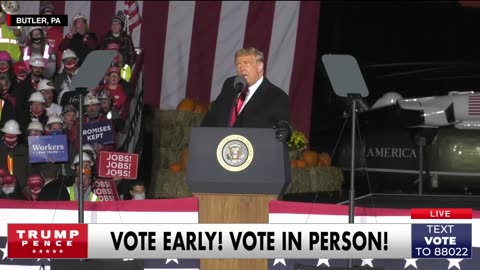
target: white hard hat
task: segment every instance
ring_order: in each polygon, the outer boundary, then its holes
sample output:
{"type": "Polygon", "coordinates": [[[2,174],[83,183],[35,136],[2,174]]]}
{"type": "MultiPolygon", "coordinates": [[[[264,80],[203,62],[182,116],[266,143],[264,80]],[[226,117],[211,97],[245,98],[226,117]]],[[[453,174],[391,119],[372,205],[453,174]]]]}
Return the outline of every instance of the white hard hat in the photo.
{"type": "Polygon", "coordinates": [[[46,79],[43,79],[39,81],[38,86],[38,91],[49,90],[55,90],[55,88],[53,84],[50,80],[46,79]]]}
{"type": "Polygon", "coordinates": [[[389,106],[394,104],[399,100],[403,99],[403,98],[399,93],[393,92],[387,92],[372,105],[371,109],[374,109],[389,106]]]}
{"type": "Polygon", "coordinates": [[[19,3],[19,1],[1,1],[1,9],[10,15],[14,15],[17,14],[20,8],[19,3]]]}
{"type": "Polygon", "coordinates": [[[78,59],[75,52],[69,49],[67,49],[63,51],[62,56],[62,60],[68,59],[69,58],[73,58],[78,59]]]}
{"type": "Polygon", "coordinates": [[[49,126],[50,124],[59,123],[57,124],[62,124],[62,125],[64,124],[63,120],[59,117],[55,115],[51,116],[50,116],[46,124],[46,126],[49,126]]]}
{"type": "Polygon", "coordinates": [[[7,134],[13,134],[18,135],[22,133],[20,130],[18,122],[14,120],[10,120],[6,122],[1,130],[3,132],[7,134]]]}
{"type": "MultiPolygon", "coordinates": [[[[90,164],[92,164],[92,160],[91,160],[89,155],[87,153],[83,152],[82,151],[82,156],[83,162],[90,162],[90,164]]],[[[73,163],[72,162],[71,168],[74,169],[75,169],[75,164],[76,166],[79,162],[79,155],[76,155],[76,156],[73,163]]]]}
{"type": "Polygon", "coordinates": [[[35,92],[31,94],[29,99],[28,102],[38,102],[45,103],[45,99],[43,95],[39,92],[35,92]]]}
{"type": "Polygon", "coordinates": [[[76,20],[79,19],[84,19],[86,22],[87,18],[85,15],[84,15],[80,13],[77,13],[77,14],[73,16],[72,22],[75,23],[76,20]]]}
{"type": "Polygon", "coordinates": [[[40,30],[45,36],[45,31],[43,27],[39,26],[33,26],[29,28],[29,34],[30,34],[35,30],[40,30]]]}
{"type": "Polygon", "coordinates": [[[37,54],[32,54],[30,58],[29,63],[31,66],[38,67],[45,67],[45,63],[43,57],[41,55],[37,54]]]}
{"type": "Polygon", "coordinates": [[[101,103],[97,97],[97,96],[91,93],[90,93],[86,95],[84,101],[83,105],[99,104],[101,103]]]}
{"type": "Polygon", "coordinates": [[[83,151],[90,151],[93,153],[93,157],[95,161],[96,159],[96,154],[93,148],[90,144],[84,144],[82,148],[83,151]]]}
{"type": "Polygon", "coordinates": [[[35,121],[30,122],[27,128],[27,130],[32,130],[43,131],[43,127],[41,123],[37,120],[33,120],[35,121]]]}

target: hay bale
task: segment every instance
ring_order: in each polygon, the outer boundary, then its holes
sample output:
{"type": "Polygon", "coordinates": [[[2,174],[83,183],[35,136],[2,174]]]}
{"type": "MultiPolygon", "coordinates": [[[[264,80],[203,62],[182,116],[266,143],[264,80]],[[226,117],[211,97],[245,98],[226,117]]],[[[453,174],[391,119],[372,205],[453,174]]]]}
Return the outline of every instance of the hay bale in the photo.
{"type": "Polygon", "coordinates": [[[185,172],[174,173],[168,170],[158,170],[156,175],[154,175],[153,181],[150,188],[149,193],[149,198],[175,198],[192,197],[193,195],[190,191],[185,178],[185,172]]]}
{"type": "Polygon", "coordinates": [[[161,127],[166,128],[178,127],[179,126],[184,127],[199,126],[200,122],[203,117],[199,115],[192,112],[170,110],[168,111],[159,111],[155,113],[154,122],[159,124],[161,127]]]}
{"type": "Polygon", "coordinates": [[[287,186],[286,194],[301,193],[319,192],[336,191],[340,191],[344,180],[342,171],[336,167],[309,167],[305,168],[294,168],[291,172],[292,180],[288,187],[287,186]]]}

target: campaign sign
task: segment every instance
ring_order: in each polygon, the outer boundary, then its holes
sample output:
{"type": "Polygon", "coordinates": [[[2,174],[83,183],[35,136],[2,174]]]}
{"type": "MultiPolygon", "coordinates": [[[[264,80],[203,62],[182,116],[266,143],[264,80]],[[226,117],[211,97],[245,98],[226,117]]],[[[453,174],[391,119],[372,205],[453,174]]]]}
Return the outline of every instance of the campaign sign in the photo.
{"type": "Polygon", "coordinates": [[[94,193],[99,197],[100,201],[115,201],[119,200],[119,197],[117,189],[115,183],[110,179],[96,179],[94,183],[94,193]]]}
{"type": "Polygon", "coordinates": [[[82,132],[84,144],[94,145],[95,143],[103,145],[113,144],[114,142],[112,124],[112,120],[106,120],[93,123],[84,123],[82,132]]]}
{"type": "Polygon", "coordinates": [[[412,258],[471,258],[472,254],[472,224],[412,224],[412,258]]]}
{"type": "Polygon", "coordinates": [[[28,136],[29,154],[29,163],[44,163],[52,161],[57,162],[68,162],[68,152],[67,135],[49,135],[45,136],[28,136]]]}
{"type": "Polygon", "coordinates": [[[113,178],[118,177],[124,179],[136,179],[138,170],[138,154],[125,153],[121,152],[113,152],[101,151],[99,157],[99,171],[98,173],[99,177],[113,178]]]}
{"type": "Polygon", "coordinates": [[[88,254],[88,224],[8,224],[8,258],[12,259],[22,258],[39,259],[46,258],[51,259],[60,258],[64,259],[87,258],[88,254]]]}

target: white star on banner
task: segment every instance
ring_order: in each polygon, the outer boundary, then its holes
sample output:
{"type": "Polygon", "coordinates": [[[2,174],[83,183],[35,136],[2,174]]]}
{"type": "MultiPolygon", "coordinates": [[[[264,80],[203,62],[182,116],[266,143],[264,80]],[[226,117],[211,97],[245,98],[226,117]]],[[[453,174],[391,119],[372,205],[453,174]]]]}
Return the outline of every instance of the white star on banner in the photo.
{"type": "Polygon", "coordinates": [[[317,267],[322,265],[323,264],[324,264],[328,267],[330,267],[329,263],[329,259],[319,259],[317,265],[317,267]]]}
{"type": "Polygon", "coordinates": [[[362,265],[362,267],[366,265],[367,265],[373,268],[373,259],[362,259],[361,267],[362,265]]]}
{"type": "Polygon", "coordinates": [[[177,259],[167,259],[165,264],[167,264],[171,261],[176,262],[174,263],[179,264],[177,259]]]}
{"type": "Polygon", "coordinates": [[[416,263],[417,259],[405,259],[406,261],[404,269],[405,269],[409,266],[411,265],[412,266],[416,269],[418,269],[416,263]]]}
{"type": "Polygon", "coordinates": [[[3,253],[2,260],[6,260],[4,259],[7,258],[8,246],[8,244],[6,244],[5,248],[0,248],[0,251],[4,252],[3,253]]]}
{"type": "Polygon", "coordinates": [[[285,267],[286,265],[285,259],[275,259],[273,265],[274,266],[279,263],[283,264],[285,267]]]}
{"type": "Polygon", "coordinates": [[[453,268],[451,267],[455,267],[460,270],[461,270],[461,268],[459,264],[463,259],[447,259],[449,262],[448,270],[449,269],[453,268]]]}

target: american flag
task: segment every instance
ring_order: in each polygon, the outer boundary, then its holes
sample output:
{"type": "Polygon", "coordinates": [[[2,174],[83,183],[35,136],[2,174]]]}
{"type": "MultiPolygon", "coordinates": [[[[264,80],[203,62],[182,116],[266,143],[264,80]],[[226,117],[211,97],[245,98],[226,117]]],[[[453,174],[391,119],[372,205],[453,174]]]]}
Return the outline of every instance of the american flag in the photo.
{"type": "MultiPolygon", "coordinates": [[[[85,223],[198,223],[198,202],[196,198],[185,198],[187,199],[122,201],[97,203],[87,202],[85,206],[85,223]]],[[[50,270],[50,261],[46,259],[9,259],[7,245],[7,223],[78,223],[77,202],[38,202],[7,200],[0,200],[0,270],[39,270],[43,264],[46,270],[50,270]]],[[[152,259],[144,260],[144,270],[154,269],[171,270],[177,269],[192,270],[199,270],[199,260],[193,259],[181,259],[172,258],[168,259],[152,259]]]]}
{"type": "Polygon", "coordinates": [[[480,115],[480,95],[469,95],[468,98],[468,114],[471,115],[480,115]]]}
{"type": "MultiPolygon", "coordinates": [[[[143,48],[145,53],[144,70],[144,101],[146,105],[168,110],[174,109],[183,98],[187,97],[205,102],[212,101],[218,96],[225,78],[235,75],[234,52],[242,47],[257,47],[265,53],[267,78],[289,94],[293,127],[303,132],[308,136],[310,132],[311,108],[313,92],[320,5],[320,1],[128,1],[136,2],[142,23],[137,26],[131,34],[135,46],[143,48]]],[[[79,11],[88,18],[90,29],[100,37],[107,33],[110,27],[112,17],[118,10],[125,11],[125,1],[52,1],[56,14],[67,14],[70,19],[79,11]]],[[[20,1],[20,14],[38,14],[40,1],[20,1]]],[[[64,34],[68,34],[68,27],[64,27],[64,34]]]]}
{"type": "Polygon", "coordinates": [[[131,33],[141,24],[141,20],[139,8],[137,1],[125,1],[125,13],[127,16],[128,33],[131,33]]]}
{"type": "MultiPolygon", "coordinates": [[[[480,211],[473,211],[472,228],[472,259],[379,259],[369,258],[352,260],[352,265],[364,269],[372,268],[394,270],[412,270],[416,269],[421,270],[475,270],[480,269],[480,211]]],[[[271,201],[269,208],[269,219],[270,223],[348,223],[348,206],[341,205],[310,203],[303,203],[279,201],[271,201]]],[[[410,210],[406,209],[394,209],[374,208],[356,207],[355,212],[355,223],[413,223],[422,221],[410,219],[410,210]]],[[[348,259],[321,259],[295,260],[282,258],[268,260],[269,270],[299,270],[298,265],[310,267],[304,269],[327,269],[335,267],[348,267],[348,259]]]]}

